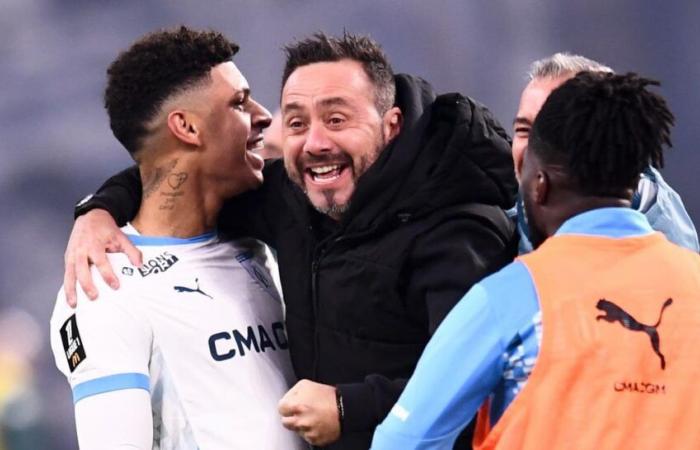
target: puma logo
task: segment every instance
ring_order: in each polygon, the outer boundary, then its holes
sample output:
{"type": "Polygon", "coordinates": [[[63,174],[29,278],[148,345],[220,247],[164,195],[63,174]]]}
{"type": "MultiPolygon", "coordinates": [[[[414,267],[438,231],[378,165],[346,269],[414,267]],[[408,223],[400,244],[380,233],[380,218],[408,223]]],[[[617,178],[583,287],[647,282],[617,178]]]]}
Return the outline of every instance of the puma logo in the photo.
{"type": "Polygon", "coordinates": [[[199,285],[198,278],[195,279],[196,284],[196,288],[191,288],[183,286],[174,286],[174,290],[178,292],[196,292],[201,294],[212,299],[214,298],[210,296],[200,289],[199,285]]]}
{"type": "Polygon", "coordinates": [[[632,331],[641,331],[649,335],[653,350],[660,358],[662,370],[665,370],[665,358],[659,349],[660,343],[660,339],[657,328],[661,322],[664,310],[674,302],[670,297],[662,305],[658,320],[655,325],[646,325],[639,322],[622,308],[610,301],[601,298],[596,305],[596,308],[605,312],[605,314],[596,316],[596,320],[604,320],[611,322],[619,321],[623,327],[632,331]]]}

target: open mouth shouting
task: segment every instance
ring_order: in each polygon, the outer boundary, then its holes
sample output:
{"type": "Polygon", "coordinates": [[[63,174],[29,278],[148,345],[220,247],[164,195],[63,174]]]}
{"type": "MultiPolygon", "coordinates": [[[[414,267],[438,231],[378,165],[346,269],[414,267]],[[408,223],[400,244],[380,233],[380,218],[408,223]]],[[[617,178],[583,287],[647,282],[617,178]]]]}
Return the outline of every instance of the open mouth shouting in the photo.
{"type": "Polygon", "coordinates": [[[345,163],[338,163],[332,164],[324,163],[326,164],[312,167],[307,167],[304,172],[305,174],[306,182],[322,185],[327,185],[338,181],[346,175],[351,176],[351,169],[349,164],[345,163]]]}

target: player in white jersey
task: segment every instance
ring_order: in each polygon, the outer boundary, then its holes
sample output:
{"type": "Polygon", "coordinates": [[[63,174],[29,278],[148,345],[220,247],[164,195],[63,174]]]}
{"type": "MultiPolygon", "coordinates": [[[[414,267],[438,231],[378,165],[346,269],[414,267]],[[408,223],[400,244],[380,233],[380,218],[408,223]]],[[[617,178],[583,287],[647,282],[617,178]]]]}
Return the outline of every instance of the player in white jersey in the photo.
{"type": "Polygon", "coordinates": [[[239,48],[218,33],[196,31],[183,27],[147,35],[121,54],[109,68],[105,102],[113,132],[138,163],[144,187],[141,206],[133,222],[123,229],[141,252],[144,264],[139,267],[122,254],[109,255],[122,288],[114,292],[101,285],[102,299],[93,303],[81,292],[76,310],[69,309],[60,290],[51,322],[51,342],[58,368],[66,375],[73,391],[79,445],[84,450],[136,449],[141,450],[306,449],[297,435],[281,426],[277,413],[277,403],[294,381],[283,322],[282,306],[262,244],[251,240],[224,240],[215,233],[216,218],[224,200],[261,184],[263,161],[252,152],[262,147],[262,131],[270,122],[270,113],[252,99],[246,80],[230,59],[239,48]]]}
{"type": "Polygon", "coordinates": [[[298,438],[282,427],[276,414],[277,403],[294,380],[287,349],[280,299],[267,266],[262,246],[253,241],[222,241],[212,233],[188,239],[142,237],[130,225],[122,229],[142,251],[145,264],[141,269],[133,267],[124,255],[110,255],[110,260],[120,271],[121,290],[113,292],[105,286],[99,302],[82,301],[77,311],[69,308],[60,292],[51,322],[52,346],[58,367],[68,378],[72,387],[81,444],[88,448],[109,448],[110,435],[119,440],[131,435],[136,440],[127,442],[140,448],[143,442],[164,449],[213,449],[230,448],[253,449],[294,449],[298,438]],[[118,424],[104,419],[115,415],[128,418],[140,409],[146,412],[133,429],[139,433],[125,435],[118,424]],[[127,401],[115,400],[118,395],[104,395],[127,389],[134,390],[127,401]]]}

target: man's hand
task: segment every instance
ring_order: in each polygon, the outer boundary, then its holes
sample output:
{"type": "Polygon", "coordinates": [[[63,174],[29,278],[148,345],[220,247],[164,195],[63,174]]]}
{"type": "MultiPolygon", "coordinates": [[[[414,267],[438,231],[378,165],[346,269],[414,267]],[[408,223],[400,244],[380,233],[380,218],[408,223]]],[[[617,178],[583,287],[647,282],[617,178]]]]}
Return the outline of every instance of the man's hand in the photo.
{"type": "Polygon", "coordinates": [[[278,409],[282,417],[282,423],[284,427],[296,432],[309,443],[316,446],[323,446],[336,441],[340,436],[340,424],[336,399],[336,387],[313,382],[309,380],[300,380],[295,386],[290,389],[280,401],[278,409]]]}
{"type": "Polygon", "coordinates": [[[76,277],[83,290],[91,300],[95,300],[98,294],[92,279],[89,264],[95,264],[105,282],[114,289],[118,289],[120,283],[106,257],[106,252],[122,252],[126,254],[133,265],[139,267],[142,263],[142,254],[128,239],[117,226],[113,218],[105,210],[95,209],[76,219],[64,257],[65,264],[64,287],[68,303],[71,307],[75,307],[77,303],[76,292],[76,277]]]}

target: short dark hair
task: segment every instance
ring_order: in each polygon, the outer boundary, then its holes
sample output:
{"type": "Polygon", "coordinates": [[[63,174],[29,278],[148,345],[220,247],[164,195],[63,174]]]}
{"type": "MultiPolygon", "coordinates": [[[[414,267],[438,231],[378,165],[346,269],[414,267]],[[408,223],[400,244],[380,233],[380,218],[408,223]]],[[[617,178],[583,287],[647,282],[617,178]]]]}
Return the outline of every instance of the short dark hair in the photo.
{"type": "Polygon", "coordinates": [[[344,31],[342,38],[329,36],[322,32],[317,32],[310,37],[290,44],[284,47],[286,59],[282,82],[282,90],[290,75],[299,67],[320,62],[334,62],[347,59],[359,62],[375,88],[375,106],[382,115],[395,104],[395,90],[394,73],[386,55],[379,44],[368,36],[355,35],[344,31]]]}
{"type": "Polygon", "coordinates": [[[619,75],[608,73],[581,72],[553,91],[545,102],[534,123],[529,141],[529,151],[535,151],[544,161],[562,165],[584,195],[619,196],[628,190],[636,188],[640,173],[650,165],[658,168],[663,166],[663,146],[671,146],[670,132],[675,120],[663,97],[649,90],[647,86],[659,86],[659,82],[641,77],[634,73],[619,75]]]}
{"type": "Polygon", "coordinates": [[[141,146],[142,140],[148,132],[147,125],[156,115],[166,99],[175,94],[209,79],[211,67],[230,60],[238,52],[238,45],[228,40],[220,33],[213,31],[199,31],[182,26],[178,28],[157,31],[146,35],[137,41],[115,59],[107,70],[107,85],[104,95],[104,104],[109,116],[111,128],[115,136],[133,156],[141,146]]]}

